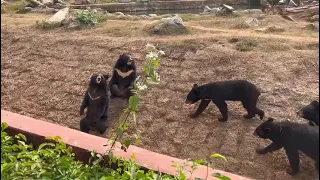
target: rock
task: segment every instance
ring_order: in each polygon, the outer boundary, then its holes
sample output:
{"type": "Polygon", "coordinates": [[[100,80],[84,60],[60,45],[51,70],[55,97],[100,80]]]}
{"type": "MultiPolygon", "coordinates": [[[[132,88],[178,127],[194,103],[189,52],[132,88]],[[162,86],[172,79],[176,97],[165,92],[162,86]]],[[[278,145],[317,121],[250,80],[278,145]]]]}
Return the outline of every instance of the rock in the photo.
{"type": "Polygon", "coordinates": [[[260,9],[245,9],[247,10],[240,11],[240,13],[249,14],[255,14],[262,13],[262,10],[260,9]]]}
{"type": "Polygon", "coordinates": [[[120,16],[124,16],[124,13],[120,12],[116,12],[114,13],[113,14],[113,15],[120,16]]]}
{"type": "Polygon", "coordinates": [[[64,8],[64,5],[60,4],[61,3],[57,3],[52,7],[55,9],[60,9],[64,8]]]}
{"type": "Polygon", "coordinates": [[[169,25],[185,26],[182,19],[179,15],[176,14],[175,16],[170,18],[171,17],[167,18],[162,18],[161,20],[164,24],[169,25]]]}
{"type": "Polygon", "coordinates": [[[51,0],[42,0],[42,3],[47,6],[49,6],[53,5],[53,1],[51,0]]]}
{"type": "Polygon", "coordinates": [[[34,9],[30,7],[24,7],[24,12],[29,12],[34,9]]]}
{"type": "Polygon", "coordinates": [[[140,18],[145,19],[150,18],[146,15],[139,15],[140,18]]]}
{"type": "Polygon", "coordinates": [[[312,16],[310,20],[311,20],[311,22],[319,21],[319,15],[315,15],[313,16],[312,16]]]}
{"type": "Polygon", "coordinates": [[[69,23],[68,28],[69,29],[80,29],[80,23],[77,21],[69,23]]]}
{"type": "Polygon", "coordinates": [[[278,26],[273,25],[275,26],[271,26],[266,29],[265,32],[276,33],[283,32],[286,30],[278,26]]]}
{"type": "Polygon", "coordinates": [[[250,27],[255,27],[259,26],[259,20],[256,18],[249,18],[249,19],[245,21],[245,25],[246,24],[250,27]]]}
{"type": "Polygon", "coordinates": [[[211,8],[207,6],[204,8],[204,9],[203,13],[200,14],[215,14],[219,13],[222,9],[222,7],[212,8],[211,8]]]}
{"type": "Polygon", "coordinates": [[[209,6],[205,6],[203,13],[206,14],[211,12],[212,10],[209,6]]]}
{"type": "Polygon", "coordinates": [[[298,6],[294,1],[290,0],[288,5],[291,6],[298,7],[298,6]]]}
{"type": "Polygon", "coordinates": [[[312,23],[305,26],[305,28],[310,30],[319,32],[319,23],[315,22],[317,23],[312,23]]]}
{"type": "Polygon", "coordinates": [[[68,19],[69,12],[69,8],[65,8],[61,10],[60,10],[55,14],[48,20],[48,23],[53,24],[61,25],[62,24],[68,19]]]}
{"type": "Polygon", "coordinates": [[[157,14],[151,14],[147,15],[150,17],[157,17],[157,14]]]}
{"type": "Polygon", "coordinates": [[[53,14],[59,11],[59,9],[49,8],[43,8],[45,9],[39,8],[35,8],[37,9],[33,9],[32,12],[40,13],[49,14],[53,14]]]}
{"type": "Polygon", "coordinates": [[[259,15],[256,15],[253,17],[257,19],[260,20],[264,19],[266,15],[264,14],[257,14],[259,15]]]}
{"type": "Polygon", "coordinates": [[[152,32],[152,33],[157,34],[163,35],[178,34],[183,34],[187,32],[187,29],[184,24],[182,18],[178,15],[173,16],[175,17],[162,18],[158,24],[153,27],[152,32]]]}
{"type": "Polygon", "coordinates": [[[97,9],[93,9],[92,11],[93,13],[97,13],[99,11],[97,9]]]}

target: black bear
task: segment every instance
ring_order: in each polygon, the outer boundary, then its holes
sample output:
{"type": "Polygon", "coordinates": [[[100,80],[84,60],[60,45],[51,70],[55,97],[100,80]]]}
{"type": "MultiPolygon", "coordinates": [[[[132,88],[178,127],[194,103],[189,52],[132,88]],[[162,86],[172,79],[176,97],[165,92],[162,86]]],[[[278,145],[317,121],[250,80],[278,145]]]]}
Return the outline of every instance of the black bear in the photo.
{"type": "Polygon", "coordinates": [[[295,123],[287,121],[281,122],[273,122],[273,118],[268,118],[268,120],[259,125],[254,132],[254,135],[264,139],[269,139],[273,142],[266,147],[261,149],[257,149],[257,154],[264,154],[281,149],[283,147],[287,155],[291,168],[287,170],[287,173],[291,175],[295,175],[299,172],[300,168],[299,163],[299,151],[303,152],[303,153],[311,158],[316,161],[315,165],[319,174],[319,129],[316,127],[310,126],[307,124],[303,124],[295,123]]]}
{"type": "Polygon", "coordinates": [[[319,126],[319,102],[314,100],[308,105],[302,108],[297,112],[298,116],[307,120],[309,120],[309,124],[313,126],[314,124],[318,126],[319,126]]]}
{"type": "Polygon", "coordinates": [[[130,53],[125,53],[121,55],[120,55],[114,67],[113,74],[109,84],[111,95],[111,97],[117,97],[128,98],[134,94],[130,91],[133,89],[134,83],[137,77],[136,67],[132,56],[130,53]]]}
{"type": "Polygon", "coordinates": [[[201,102],[196,112],[190,115],[191,118],[195,118],[199,116],[206,108],[211,101],[216,105],[222,114],[222,118],[218,118],[220,122],[227,121],[228,119],[228,109],[227,105],[225,101],[241,101],[244,108],[247,110],[248,114],[244,116],[247,119],[252,119],[257,113],[262,121],[264,115],[264,111],[256,107],[257,102],[260,95],[260,92],[257,87],[253,84],[245,80],[232,80],[230,81],[223,81],[205,84],[206,85],[199,86],[196,84],[194,84],[191,90],[188,94],[185,103],[189,104],[193,104],[200,100],[201,102]]]}
{"type": "Polygon", "coordinates": [[[80,109],[80,115],[84,115],[84,109],[87,108],[87,112],[85,117],[80,121],[80,131],[88,133],[90,129],[91,130],[96,129],[102,134],[105,132],[108,126],[107,124],[108,118],[109,96],[108,97],[107,81],[110,75],[93,74],[90,79],[89,86],[86,92],[82,103],[80,109]]]}

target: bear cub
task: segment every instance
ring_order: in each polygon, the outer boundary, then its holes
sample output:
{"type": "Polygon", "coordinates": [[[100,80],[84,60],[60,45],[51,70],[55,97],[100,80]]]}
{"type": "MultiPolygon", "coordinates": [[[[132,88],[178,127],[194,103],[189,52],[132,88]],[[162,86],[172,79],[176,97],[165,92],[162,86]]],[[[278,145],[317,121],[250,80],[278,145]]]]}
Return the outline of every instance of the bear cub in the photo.
{"type": "Polygon", "coordinates": [[[257,149],[257,154],[264,154],[278,150],[283,147],[285,151],[289,161],[291,168],[287,170],[287,173],[291,175],[296,175],[300,171],[299,160],[299,151],[303,152],[306,155],[315,160],[315,165],[319,174],[319,129],[315,127],[304,124],[295,123],[287,121],[283,122],[273,122],[273,118],[268,118],[268,120],[259,125],[254,132],[254,135],[264,139],[269,139],[273,142],[266,147],[261,149],[257,149]]]}
{"type": "Polygon", "coordinates": [[[304,107],[300,109],[297,113],[298,116],[307,120],[309,120],[309,124],[313,126],[314,124],[318,126],[319,126],[319,102],[314,100],[311,103],[304,107]]]}
{"type": "Polygon", "coordinates": [[[134,85],[134,81],[136,80],[137,75],[135,63],[131,54],[129,53],[125,53],[121,55],[120,55],[115,65],[113,70],[113,74],[109,84],[111,95],[111,97],[120,97],[128,99],[134,94],[130,91],[132,90],[134,85]]]}
{"type": "Polygon", "coordinates": [[[108,118],[109,99],[107,85],[107,81],[109,77],[109,75],[96,74],[93,74],[90,79],[89,86],[84,96],[80,109],[80,115],[84,115],[84,109],[87,108],[87,112],[85,117],[84,118],[80,120],[80,131],[88,133],[90,129],[91,130],[96,129],[102,134],[105,132],[108,126],[107,124],[108,118]]]}
{"type": "Polygon", "coordinates": [[[199,86],[196,84],[194,84],[191,90],[188,94],[185,103],[188,104],[193,104],[200,100],[201,102],[196,112],[190,115],[191,118],[195,118],[199,116],[207,107],[211,100],[217,106],[223,118],[219,118],[220,123],[228,120],[228,109],[227,105],[225,101],[241,101],[243,106],[247,111],[247,115],[243,115],[247,119],[252,119],[257,113],[262,121],[264,117],[264,111],[256,107],[257,102],[260,95],[260,92],[257,87],[253,84],[245,80],[233,80],[229,81],[222,81],[210,83],[203,85],[199,86]]]}

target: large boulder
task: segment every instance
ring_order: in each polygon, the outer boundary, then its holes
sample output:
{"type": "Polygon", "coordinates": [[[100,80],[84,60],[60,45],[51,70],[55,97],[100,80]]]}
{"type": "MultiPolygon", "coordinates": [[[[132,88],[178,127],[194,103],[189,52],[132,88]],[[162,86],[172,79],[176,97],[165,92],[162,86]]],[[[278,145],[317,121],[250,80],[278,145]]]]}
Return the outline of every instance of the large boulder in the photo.
{"type": "Polygon", "coordinates": [[[184,34],[189,32],[187,28],[184,24],[182,19],[179,15],[175,15],[174,17],[163,18],[158,22],[151,28],[151,32],[152,34],[165,35],[184,34]]]}
{"type": "Polygon", "coordinates": [[[60,10],[50,18],[47,22],[52,25],[63,25],[68,20],[69,12],[69,8],[65,8],[60,10]]]}

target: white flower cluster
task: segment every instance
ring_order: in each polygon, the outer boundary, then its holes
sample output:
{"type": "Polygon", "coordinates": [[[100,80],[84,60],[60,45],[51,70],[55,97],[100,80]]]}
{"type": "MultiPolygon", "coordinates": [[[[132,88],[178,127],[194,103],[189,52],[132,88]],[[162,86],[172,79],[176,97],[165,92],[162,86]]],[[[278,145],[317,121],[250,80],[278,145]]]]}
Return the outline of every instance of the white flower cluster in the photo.
{"type": "Polygon", "coordinates": [[[147,87],[145,84],[142,84],[144,83],[139,81],[140,77],[139,75],[136,79],[136,84],[135,84],[137,89],[140,91],[142,91],[148,88],[147,87]]]}

